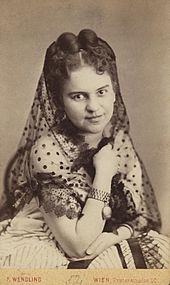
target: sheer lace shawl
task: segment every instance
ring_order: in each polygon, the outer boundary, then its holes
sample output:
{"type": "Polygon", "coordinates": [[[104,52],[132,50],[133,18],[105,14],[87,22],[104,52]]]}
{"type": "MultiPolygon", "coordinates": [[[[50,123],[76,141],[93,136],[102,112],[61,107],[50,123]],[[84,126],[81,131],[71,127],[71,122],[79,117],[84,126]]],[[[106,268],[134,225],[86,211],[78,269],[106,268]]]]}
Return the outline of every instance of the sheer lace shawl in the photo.
{"type": "MultiPolygon", "coordinates": [[[[109,123],[106,127],[103,134],[105,141],[114,143],[115,139],[119,135],[121,130],[123,135],[116,148],[117,154],[120,158],[120,169],[112,184],[113,188],[112,192],[113,196],[112,203],[113,212],[115,212],[115,219],[113,216],[113,223],[129,222],[134,228],[138,232],[148,228],[160,229],[160,218],[158,209],[153,190],[142,162],[139,158],[135,150],[129,135],[129,122],[124,104],[120,92],[117,92],[113,115],[109,123]],[[116,216],[117,209],[122,210],[122,203],[126,203],[126,211],[116,216]],[[117,217],[122,217],[120,221],[117,217]],[[122,197],[119,193],[123,193],[122,197]]],[[[62,128],[61,120],[59,114],[59,109],[53,101],[49,91],[47,90],[43,72],[39,81],[34,100],[22,137],[19,144],[18,149],[8,174],[7,187],[9,199],[16,213],[25,203],[29,203],[33,196],[37,194],[37,178],[32,170],[32,157],[30,160],[31,151],[33,151],[38,141],[45,137],[51,137],[54,143],[56,142],[64,157],[69,157],[70,161],[74,163],[87,149],[86,145],[82,142],[75,143],[75,138],[67,134],[67,130],[62,128]]],[[[82,207],[78,202],[76,213],[80,214],[82,207]]],[[[39,171],[41,176],[41,169],[44,174],[44,169],[40,168],[39,171]]],[[[60,175],[61,169],[59,169],[57,175],[60,175]]],[[[76,214],[70,214],[71,219],[76,214]]],[[[43,181],[42,176],[40,181],[43,181]]],[[[52,181],[48,183],[51,185],[52,181]]],[[[50,172],[51,176],[53,171],[50,172]]],[[[48,185],[44,183],[42,185],[48,185]]]]}

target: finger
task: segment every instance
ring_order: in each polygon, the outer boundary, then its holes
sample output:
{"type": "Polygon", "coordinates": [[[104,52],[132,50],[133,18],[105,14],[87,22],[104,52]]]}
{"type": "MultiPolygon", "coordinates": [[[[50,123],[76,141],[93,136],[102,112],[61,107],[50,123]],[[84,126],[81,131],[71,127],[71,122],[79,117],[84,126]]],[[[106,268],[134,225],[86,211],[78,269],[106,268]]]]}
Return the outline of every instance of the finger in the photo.
{"type": "Polygon", "coordinates": [[[94,258],[102,253],[108,246],[103,242],[101,242],[101,243],[96,249],[90,256],[90,258],[94,258]]]}
{"type": "Polygon", "coordinates": [[[107,246],[113,244],[114,242],[114,238],[117,237],[117,236],[112,233],[104,233],[100,234],[94,242],[90,245],[86,251],[87,254],[92,254],[95,250],[95,252],[101,247],[103,243],[107,246]]]}
{"type": "Polygon", "coordinates": [[[112,149],[112,144],[111,143],[107,143],[106,145],[101,148],[101,150],[108,150],[112,149]]]}
{"type": "Polygon", "coordinates": [[[114,144],[111,142],[107,144],[111,147],[112,150],[114,148],[114,144]]]}
{"type": "Polygon", "coordinates": [[[86,251],[86,254],[90,255],[97,251],[97,249],[100,245],[102,242],[100,239],[98,239],[92,243],[86,251]]]}
{"type": "Polygon", "coordinates": [[[109,150],[111,148],[112,150],[113,146],[113,144],[114,143],[110,142],[105,146],[108,146],[109,150]]]}
{"type": "Polygon", "coordinates": [[[119,238],[115,235],[113,235],[112,233],[102,239],[100,243],[98,243],[98,245],[93,253],[90,254],[94,254],[97,255],[101,253],[109,247],[117,243],[118,239],[119,238]]]}
{"type": "Polygon", "coordinates": [[[84,257],[80,258],[71,258],[68,260],[73,261],[80,261],[90,259],[94,258],[93,257],[93,255],[85,255],[84,257]]]}
{"type": "Polygon", "coordinates": [[[90,255],[94,253],[94,251],[95,253],[97,249],[99,245],[100,244],[96,244],[91,246],[86,250],[86,254],[90,255]]]}

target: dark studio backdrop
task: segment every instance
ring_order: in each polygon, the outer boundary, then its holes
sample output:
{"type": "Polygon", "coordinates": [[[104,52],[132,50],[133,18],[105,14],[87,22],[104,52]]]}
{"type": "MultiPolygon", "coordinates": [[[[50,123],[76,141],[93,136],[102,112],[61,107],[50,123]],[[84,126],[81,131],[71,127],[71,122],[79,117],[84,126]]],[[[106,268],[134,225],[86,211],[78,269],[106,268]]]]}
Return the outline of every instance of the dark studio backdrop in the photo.
{"type": "Polygon", "coordinates": [[[0,118],[0,167],[1,193],[3,188],[3,175],[7,162],[16,149],[30,109],[39,77],[41,72],[46,49],[62,32],[69,31],[77,34],[82,28],[90,28],[95,30],[97,34],[108,42],[116,53],[121,90],[131,123],[131,133],[135,146],[145,165],[155,191],[163,221],[163,233],[170,234],[170,226],[169,222],[170,210],[170,136],[169,126],[170,118],[170,98],[169,93],[170,85],[169,74],[170,59],[168,55],[168,47],[170,47],[170,39],[168,33],[170,26],[170,18],[168,19],[170,12],[170,2],[166,0],[92,0],[69,0],[65,1],[53,0],[0,0],[0,86],[1,91],[0,118]]]}

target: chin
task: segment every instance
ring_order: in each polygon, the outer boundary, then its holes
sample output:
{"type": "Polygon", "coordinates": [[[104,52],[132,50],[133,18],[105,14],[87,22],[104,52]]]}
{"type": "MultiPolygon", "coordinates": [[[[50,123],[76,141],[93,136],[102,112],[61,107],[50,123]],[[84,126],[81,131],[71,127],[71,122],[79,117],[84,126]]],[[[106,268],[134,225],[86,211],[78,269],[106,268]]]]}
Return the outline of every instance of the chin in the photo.
{"type": "Polygon", "coordinates": [[[104,129],[107,124],[106,122],[102,122],[101,124],[96,124],[80,125],[76,124],[78,125],[76,126],[80,133],[85,134],[102,134],[104,130],[104,129]]]}
{"type": "Polygon", "coordinates": [[[93,134],[98,134],[103,132],[104,128],[102,127],[92,127],[90,128],[84,129],[85,134],[86,133],[93,134]]]}

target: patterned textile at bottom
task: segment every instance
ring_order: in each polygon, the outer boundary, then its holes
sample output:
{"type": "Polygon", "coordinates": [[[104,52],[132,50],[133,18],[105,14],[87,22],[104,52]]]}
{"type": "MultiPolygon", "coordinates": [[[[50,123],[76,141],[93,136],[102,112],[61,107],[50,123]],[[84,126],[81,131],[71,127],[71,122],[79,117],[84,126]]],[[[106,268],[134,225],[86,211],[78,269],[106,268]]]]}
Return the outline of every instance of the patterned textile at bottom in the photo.
{"type": "Polygon", "coordinates": [[[169,268],[170,255],[170,251],[169,238],[156,232],[152,231],[151,230],[147,236],[147,234],[137,238],[143,254],[145,263],[146,263],[146,267],[151,269],[154,268],[160,269],[163,268],[169,268]]]}
{"type": "MultiPolygon", "coordinates": [[[[6,254],[0,256],[0,268],[27,268],[31,269],[46,268],[66,268],[66,267],[68,263],[67,259],[62,256],[58,251],[58,249],[53,246],[51,242],[45,242],[44,240],[40,240],[37,238],[28,238],[26,241],[26,239],[18,241],[18,247],[16,244],[16,248],[15,248],[8,254],[6,249],[6,254]]],[[[3,253],[1,252],[0,252],[1,255],[3,253]]]]}
{"type": "Polygon", "coordinates": [[[32,217],[21,217],[17,216],[12,220],[7,220],[0,223],[0,268],[26,268],[30,269],[47,268],[66,268],[69,262],[68,260],[57,246],[57,244],[50,230],[43,220],[30,219],[32,217]],[[25,224],[25,230],[22,230],[22,228],[25,224]]]}
{"type": "Polygon", "coordinates": [[[137,237],[122,241],[121,243],[110,247],[93,260],[87,260],[69,261],[57,244],[49,228],[44,221],[29,218],[17,215],[17,217],[12,220],[7,220],[0,223],[0,268],[33,268],[31,269],[46,268],[85,269],[86,268],[93,269],[98,268],[107,269],[115,268],[120,269],[124,268],[129,269],[141,268],[156,269],[165,269],[169,268],[170,253],[169,238],[154,231],[150,231],[137,237]],[[24,224],[26,230],[22,230],[24,224]]]}
{"type": "Polygon", "coordinates": [[[165,269],[169,268],[169,258],[170,258],[169,254],[170,250],[169,243],[169,239],[166,237],[154,231],[149,232],[139,236],[138,238],[134,238],[127,240],[122,241],[120,244],[111,247],[106,250],[93,260],[80,261],[72,262],[71,261],[67,268],[82,268],[80,269],[87,268],[95,269],[100,268],[117,268],[136,269],[134,268],[143,269],[165,269]]]}

